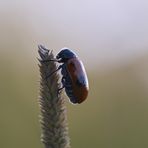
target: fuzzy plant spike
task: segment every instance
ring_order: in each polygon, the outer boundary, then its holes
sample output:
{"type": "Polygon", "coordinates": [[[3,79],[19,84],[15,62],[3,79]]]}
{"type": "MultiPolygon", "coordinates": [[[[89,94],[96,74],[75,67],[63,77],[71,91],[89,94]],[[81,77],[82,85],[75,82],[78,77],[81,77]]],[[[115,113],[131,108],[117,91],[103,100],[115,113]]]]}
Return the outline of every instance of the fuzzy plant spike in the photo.
{"type": "Polygon", "coordinates": [[[41,117],[42,135],[42,141],[45,147],[46,148],[70,148],[70,141],[68,135],[67,116],[65,104],[65,99],[61,97],[61,93],[58,91],[61,86],[59,82],[59,76],[56,72],[50,76],[49,75],[58,68],[55,62],[50,60],[54,58],[52,51],[51,51],[47,49],[41,45],[39,45],[38,48],[38,52],[40,56],[39,62],[40,74],[40,94],[39,101],[41,113],[41,117]]]}

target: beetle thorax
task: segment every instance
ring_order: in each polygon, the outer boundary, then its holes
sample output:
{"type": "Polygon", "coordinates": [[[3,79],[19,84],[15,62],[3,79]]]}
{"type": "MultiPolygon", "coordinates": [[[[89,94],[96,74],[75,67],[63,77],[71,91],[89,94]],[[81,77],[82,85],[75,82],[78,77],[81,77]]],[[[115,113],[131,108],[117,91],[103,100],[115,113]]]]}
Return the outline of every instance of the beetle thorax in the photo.
{"type": "Polygon", "coordinates": [[[65,49],[61,50],[57,55],[56,58],[59,59],[59,60],[62,64],[62,61],[64,63],[68,61],[68,60],[73,58],[76,57],[76,54],[72,51],[69,49],[65,49]]]}

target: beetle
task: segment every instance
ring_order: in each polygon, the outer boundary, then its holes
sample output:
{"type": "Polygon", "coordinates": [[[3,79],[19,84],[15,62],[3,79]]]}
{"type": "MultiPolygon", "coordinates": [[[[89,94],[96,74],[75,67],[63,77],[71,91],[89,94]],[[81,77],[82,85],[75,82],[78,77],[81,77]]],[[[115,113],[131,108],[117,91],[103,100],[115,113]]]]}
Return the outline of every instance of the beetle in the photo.
{"type": "Polygon", "coordinates": [[[55,61],[62,64],[58,67],[58,69],[51,73],[48,77],[49,77],[57,71],[61,69],[62,79],[61,81],[63,86],[58,90],[63,90],[61,89],[65,88],[65,91],[71,102],[75,104],[79,104],[83,102],[87,97],[88,95],[89,87],[87,75],[83,64],[82,62],[76,54],[72,50],[67,48],[64,48],[57,54],[56,59],[52,59],[49,61],[55,61]]]}

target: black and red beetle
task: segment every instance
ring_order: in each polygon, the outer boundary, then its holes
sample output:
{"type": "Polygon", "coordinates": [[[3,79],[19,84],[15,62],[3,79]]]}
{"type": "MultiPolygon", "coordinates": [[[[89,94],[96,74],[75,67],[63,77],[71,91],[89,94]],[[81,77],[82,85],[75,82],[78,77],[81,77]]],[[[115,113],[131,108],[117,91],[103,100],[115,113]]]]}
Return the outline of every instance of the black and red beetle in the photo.
{"type": "Polygon", "coordinates": [[[57,54],[56,59],[51,60],[51,61],[55,61],[59,63],[62,63],[62,65],[60,65],[56,71],[52,72],[49,76],[50,76],[54,73],[60,69],[61,69],[62,79],[62,88],[60,88],[60,90],[64,88],[65,88],[65,91],[71,102],[75,104],[77,103],[81,103],[87,98],[88,94],[89,87],[88,80],[84,66],[82,62],[75,53],[71,50],[67,48],[64,48],[57,54]]]}
{"type": "Polygon", "coordinates": [[[87,97],[89,88],[88,84],[88,80],[84,66],[82,62],[78,57],[72,50],[68,49],[63,49],[57,54],[56,59],[58,59],[59,64],[60,63],[64,63],[58,68],[61,68],[62,80],[63,88],[65,88],[65,91],[67,95],[72,103],[80,103],[84,101],[87,97]]]}

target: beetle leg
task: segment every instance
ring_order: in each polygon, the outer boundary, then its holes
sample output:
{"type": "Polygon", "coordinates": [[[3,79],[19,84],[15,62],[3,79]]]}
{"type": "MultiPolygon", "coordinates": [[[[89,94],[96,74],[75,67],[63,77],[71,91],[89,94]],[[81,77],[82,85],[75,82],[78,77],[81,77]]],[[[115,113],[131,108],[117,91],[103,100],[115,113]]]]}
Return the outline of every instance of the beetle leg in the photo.
{"type": "Polygon", "coordinates": [[[57,90],[60,91],[65,88],[64,84],[62,87],[57,90]]]}
{"type": "Polygon", "coordinates": [[[56,72],[62,68],[62,65],[61,65],[58,67],[59,68],[49,74],[46,78],[47,79],[51,76],[56,72]]]}
{"type": "Polygon", "coordinates": [[[62,80],[62,87],[58,89],[58,92],[62,90],[64,87],[65,89],[65,78],[63,76],[61,82],[62,80]]]}
{"type": "Polygon", "coordinates": [[[58,94],[62,93],[60,92],[65,88],[64,84],[62,87],[58,89],[58,94]]]}
{"type": "Polygon", "coordinates": [[[65,77],[62,77],[62,81],[61,79],[62,83],[62,87],[58,89],[58,93],[60,93],[63,88],[64,90],[65,86],[65,77]]]}
{"type": "Polygon", "coordinates": [[[63,86],[65,83],[65,77],[62,77],[62,81],[61,79],[63,86]]]}

